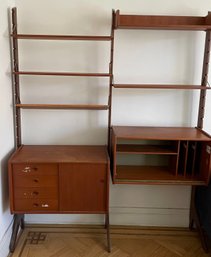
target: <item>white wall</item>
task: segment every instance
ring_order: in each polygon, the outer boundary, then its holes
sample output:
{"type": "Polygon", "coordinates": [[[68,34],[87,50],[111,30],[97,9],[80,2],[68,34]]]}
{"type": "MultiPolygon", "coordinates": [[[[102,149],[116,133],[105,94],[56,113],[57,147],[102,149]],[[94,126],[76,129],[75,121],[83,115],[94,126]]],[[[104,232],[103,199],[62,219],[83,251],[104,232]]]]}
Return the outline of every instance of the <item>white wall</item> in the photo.
{"type": "MultiPolygon", "coordinates": [[[[116,32],[115,48],[114,79],[115,83],[170,83],[199,84],[201,79],[204,32],[123,30],[116,32]]],[[[109,35],[111,23],[111,9],[120,9],[122,13],[136,14],[173,15],[197,15],[205,16],[211,8],[210,0],[203,1],[165,0],[154,1],[140,0],[109,0],[105,1],[91,0],[87,1],[81,0],[56,0],[16,0],[18,11],[18,33],[109,35]]],[[[190,192],[190,187],[182,186],[141,186],[111,185],[110,203],[111,209],[111,224],[129,224],[175,226],[188,226],[190,192]]],[[[193,92],[168,90],[130,90],[114,90],[113,101],[112,124],[117,125],[186,126],[195,126],[198,101],[198,95],[193,92]],[[192,100],[195,95],[197,100],[192,100]]],[[[106,144],[107,128],[107,111],[63,111],[25,110],[22,117],[23,125],[23,144],[106,144]]],[[[20,46],[20,69],[27,70],[91,72],[108,72],[109,54],[109,42],[79,42],[21,41],[20,46]]],[[[108,79],[90,78],[32,77],[21,77],[21,95],[23,103],[99,103],[106,104],[108,91],[108,79]]],[[[102,220],[99,216],[65,215],[27,215],[27,222],[56,222],[60,223],[73,222],[98,222],[102,220]]],[[[206,120],[206,128],[211,129],[211,122],[206,120]]]]}
{"type": "MultiPolygon", "coordinates": [[[[0,110],[0,140],[1,144],[0,151],[0,211],[0,243],[8,227],[11,222],[12,216],[10,215],[9,206],[8,184],[7,175],[7,161],[10,154],[14,147],[13,125],[12,92],[11,90],[12,86],[10,74],[11,69],[10,62],[9,40],[8,23],[8,8],[14,5],[12,0],[5,0],[0,2],[0,57],[0,76],[1,86],[0,101],[1,105],[0,110]]],[[[2,248],[0,250],[0,257],[2,253],[3,255],[2,248]]]]}

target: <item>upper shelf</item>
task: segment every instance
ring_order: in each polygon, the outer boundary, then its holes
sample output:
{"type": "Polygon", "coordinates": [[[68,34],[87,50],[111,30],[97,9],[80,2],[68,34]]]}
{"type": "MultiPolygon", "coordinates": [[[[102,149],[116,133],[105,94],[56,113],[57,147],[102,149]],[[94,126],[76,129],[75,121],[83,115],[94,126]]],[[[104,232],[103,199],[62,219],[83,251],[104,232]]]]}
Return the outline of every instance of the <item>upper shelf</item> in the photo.
{"type": "Polygon", "coordinates": [[[30,34],[11,34],[11,37],[18,39],[24,39],[41,40],[77,40],[94,41],[109,41],[113,38],[110,36],[95,36],[77,35],[48,35],[30,34]]]}
{"type": "Polygon", "coordinates": [[[113,84],[111,85],[115,88],[132,89],[132,88],[135,89],[141,88],[144,89],[181,89],[188,90],[197,89],[204,90],[211,89],[211,87],[207,86],[195,85],[185,85],[165,84],[113,84]]]}
{"type": "Polygon", "coordinates": [[[88,73],[70,72],[51,72],[33,71],[14,71],[13,74],[18,75],[26,75],[43,76],[77,76],[94,77],[110,77],[113,76],[109,73],[88,73]]]}
{"type": "Polygon", "coordinates": [[[163,16],[141,15],[121,15],[119,10],[118,9],[115,13],[114,25],[115,29],[148,29],[171,30],[191,30],[204,31],[211,30],[211,12],[208,12],[208,15],[204,17],[196,16],[163,16]]]}

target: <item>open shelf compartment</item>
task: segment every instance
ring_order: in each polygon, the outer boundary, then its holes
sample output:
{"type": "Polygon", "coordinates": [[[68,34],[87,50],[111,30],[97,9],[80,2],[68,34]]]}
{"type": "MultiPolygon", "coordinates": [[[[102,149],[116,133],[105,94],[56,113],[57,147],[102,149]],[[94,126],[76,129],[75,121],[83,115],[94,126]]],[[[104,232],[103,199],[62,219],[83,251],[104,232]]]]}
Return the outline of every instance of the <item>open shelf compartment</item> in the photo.
{"type": "Polygon", "coordinates": [[[211,138],[204,132],[196,128],[158,127],[136,127],[114,126],[112,129],[111,154],[111,167],[114,183],[131,184],[173,184],[196,185],[206,185],[209,181],[211,170],[211,163],[210,159],[211,151],[211,138]]]}

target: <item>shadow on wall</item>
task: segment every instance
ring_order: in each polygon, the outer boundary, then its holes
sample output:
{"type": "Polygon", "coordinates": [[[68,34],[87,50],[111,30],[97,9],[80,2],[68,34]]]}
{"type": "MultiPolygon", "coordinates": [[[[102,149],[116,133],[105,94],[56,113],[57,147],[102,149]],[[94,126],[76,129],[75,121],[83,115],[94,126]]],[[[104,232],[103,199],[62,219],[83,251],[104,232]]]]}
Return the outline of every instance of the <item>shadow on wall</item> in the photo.
{"type": "Polygon", "coordinates": [[[11,150],[8,154],[7,153],[3,159],[2,157],[1,164],[1,180],[0,178],[1,183],[0,187],[1,191],[1,194],[0,194],[2,198],[0,202],[2,203],[2,208],[3,212],[7,211],[9,206],[9,191],[8,174],[8,161],[10,157],[14,150],[11,150]]]}

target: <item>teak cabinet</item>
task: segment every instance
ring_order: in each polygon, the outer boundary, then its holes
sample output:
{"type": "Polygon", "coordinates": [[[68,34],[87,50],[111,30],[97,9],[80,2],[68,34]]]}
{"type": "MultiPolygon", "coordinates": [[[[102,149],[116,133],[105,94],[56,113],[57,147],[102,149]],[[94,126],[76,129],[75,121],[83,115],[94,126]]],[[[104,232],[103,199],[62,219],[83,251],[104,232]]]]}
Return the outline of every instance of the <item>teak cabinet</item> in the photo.
{"type": "Polygon", "coordinates": [[[10,193],[11,205],[11,209],[12,213],[108,213],[109,182],[109,159],[106,147],[102,146],[35,146],[23,145],[11,158],[9,162],[10,193]]]}
{"type": "Polygon", "coordinates": [[[210,138],[197,128],[172,128],[158,127],[154,128],[150,127],[132,127],[114,126],[112,129],[112,145],[111,149],[112,155],[111,159],[112,161],[113,179],[114,183],[147,184],[168,184],[201,185],[207,185],[209,182],[211,171],[211,143],[210,138]],[[138,156],[138,162],[134,159],[133,158],[134,156],[138,156]],[[128,163],[122,163],[126,159],[128,163]]]}
{"type": "Polygon", "coordinates": [[[15,214],[12,236],[10,246],[10,251],[14,251],[17,234],[19,226],[24,227],[23,222],[24,214],[43,214],[64,213],[104,214],[107,231],[108,251],[111,249],[110,243],[109,224],[109,177],[110,171],[109,159],[106,146],[85,146],[33,145],[22,145],[12,156],[9,161],[9,179],[10,201],[11,213],[15,214]]]}

